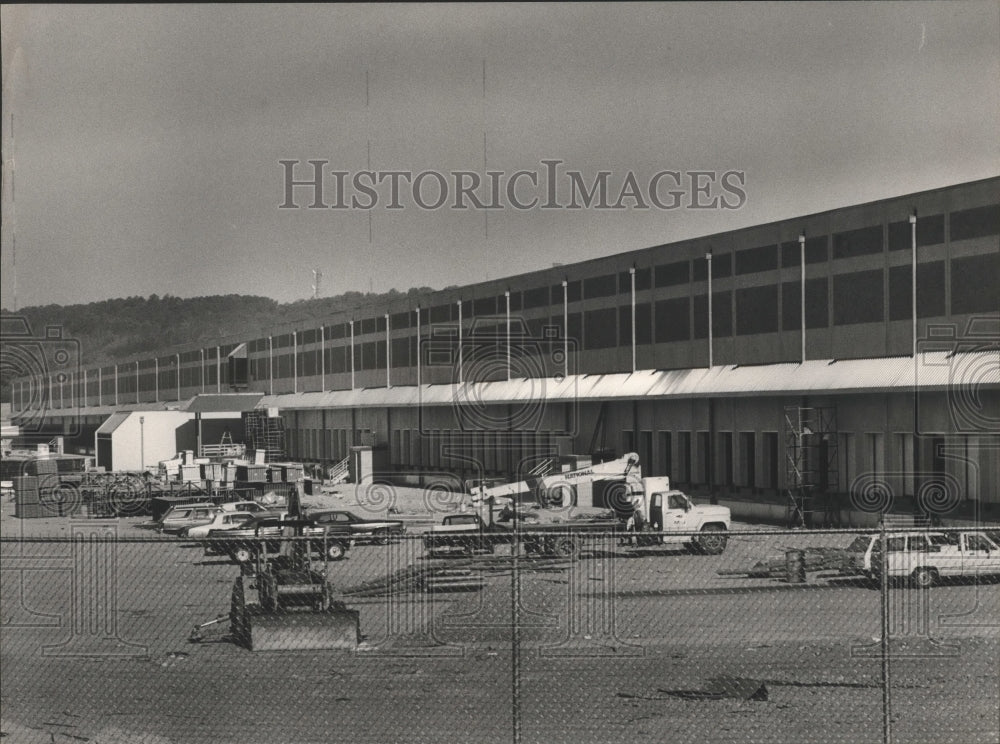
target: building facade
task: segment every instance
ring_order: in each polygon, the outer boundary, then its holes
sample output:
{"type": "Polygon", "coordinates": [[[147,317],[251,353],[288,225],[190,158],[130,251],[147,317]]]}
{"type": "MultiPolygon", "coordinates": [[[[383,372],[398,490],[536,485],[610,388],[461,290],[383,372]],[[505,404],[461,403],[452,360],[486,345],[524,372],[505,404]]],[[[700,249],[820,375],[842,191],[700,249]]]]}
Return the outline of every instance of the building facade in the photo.
{"type": "Polygon", "coordinates": [[[270,329],[260,335],[76,372],[54,387],[51,380],[15,382],[12,396],[15,417],[42,417],[56,429],[70,420],[90,426],[123,408],[241,387],[266,394],[262,404],[282,410],[291,458],[326,463],[342,460],[351,445],[366,443],[388,450],[387,477],[425,482],[436,477],[515,477],[558,454],[637,451],[646,474],[670,476],[679,486],[777,514],[802,482],[837,505],[867,508],[889,500],[894,508],[976,516],[1000,509],[1000,178],[992,178],[625,253],[356,309],[307,326],[270,329]]]}

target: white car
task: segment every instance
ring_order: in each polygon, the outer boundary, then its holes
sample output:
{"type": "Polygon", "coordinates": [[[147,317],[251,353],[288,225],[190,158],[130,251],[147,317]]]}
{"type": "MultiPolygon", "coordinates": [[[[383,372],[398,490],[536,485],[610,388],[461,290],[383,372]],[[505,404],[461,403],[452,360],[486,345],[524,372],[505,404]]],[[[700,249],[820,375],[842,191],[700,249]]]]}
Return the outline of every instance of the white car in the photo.
{"type": "Polygon", "coordinates": [[[223,512],[246,512],[254,514],[267,511],[267,508],[255,501],[238,501],[220,504],[220,507],[223,512]]]}
{"type": "MultiPolygon", "coordinates": [[[[944,534],[938,533],[917,533],[893,534],[887,537],[887,571],[890,578],[909,578],[918,587],[930,587],[944,578],[961,577],[1000,576],[1000,547],[984,533],[971,531],[944,534]]],[[[873,573],[878,574],[881,569],[881,544],[877,541],[873,547],[871,561],[873,573]]]]}
{"type": "Polygon", "coordinates": [[[216,514],[212,522],[187,528],[180,533],[181,537],[192,539],[206,538],[210,531],[226,531],[236,529],[256,514],[250,512],[242,511],[224,511],[216,514]]]}
{"type": "Polygon", "coordinates": [[[178,505],[172,507],[162,518],[159,523],[159,530],[164,533],[171,534],[179,534],[186,528],[211,522],[219,511],[218,507],[210,503],[198,503],[194,504],[178,505]]]}

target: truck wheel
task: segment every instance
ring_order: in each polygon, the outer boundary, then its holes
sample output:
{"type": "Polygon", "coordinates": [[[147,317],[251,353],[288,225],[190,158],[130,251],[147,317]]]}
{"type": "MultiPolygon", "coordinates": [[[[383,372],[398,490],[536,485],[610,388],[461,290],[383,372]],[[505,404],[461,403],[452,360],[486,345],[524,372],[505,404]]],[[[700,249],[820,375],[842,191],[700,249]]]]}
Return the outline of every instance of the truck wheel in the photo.
{"type": "Polygon", "coordinates": [[[937,573],[934,569],[921,567],[915,570],[912,576],[914,585],[919,588],[931,588],[937,581],[938,577],[937,573]]]}
{"type": "Polygon", "coordinates": [[[564,537],[562,538],[556,538],[553,543],[551,549],[553,554],[558,557],[571,559],[576,557],[579,549],[576,541],[571,538],[564,537]]]}
{"type": "Polygon", "coordinates": [[[723,553],[727,545],[728,537],[725,533],[725,529],[718,525],[705,525],[700,532],[703,533],[696,538],[696,545],[701,552],[708,555],[715,555],[723,553]]]}
{"type": "Polygon", "coordinates": [[[254,559],[253,551],[249,548],[241,547],[234,550],[231,555],[234,561],[238,563],[247,563],[254,559]]]}
{"type": "Polygon", "coordinates": [[[346,552],[342,543],[338,542],[328,543],[326,547],[326,557],[330,560],[340,560],[344,558],[346,552]]]}

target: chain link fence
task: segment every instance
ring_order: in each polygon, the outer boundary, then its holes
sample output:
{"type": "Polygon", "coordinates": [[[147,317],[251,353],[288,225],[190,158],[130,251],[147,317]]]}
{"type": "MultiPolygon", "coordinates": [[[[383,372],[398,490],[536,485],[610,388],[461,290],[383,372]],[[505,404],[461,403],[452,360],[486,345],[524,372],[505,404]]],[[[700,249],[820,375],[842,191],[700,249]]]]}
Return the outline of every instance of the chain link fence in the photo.
{"type": "Polygon", "coordinates": [[[343,550],[330,550],[335,536],[204,540],[150,536],[129,520],[77,518],[54,521],[44,534],[30,534],[8,520],[2,540],[2,731],[16,742],[164,742],[463,741],[490,742],[707,741],[820,742],[996,742],[1000,736],[1000,586],[988,575],[996,550],[965,543],[957,530],[787,531],[734,527],[721,554],[630,533],[555,531],[455,542],[452,556],[425,542],[427,525],[409,523],[404,535],[354,535],[343,550]],[[928,582],[920,567],[935,569],[928,582]]]}

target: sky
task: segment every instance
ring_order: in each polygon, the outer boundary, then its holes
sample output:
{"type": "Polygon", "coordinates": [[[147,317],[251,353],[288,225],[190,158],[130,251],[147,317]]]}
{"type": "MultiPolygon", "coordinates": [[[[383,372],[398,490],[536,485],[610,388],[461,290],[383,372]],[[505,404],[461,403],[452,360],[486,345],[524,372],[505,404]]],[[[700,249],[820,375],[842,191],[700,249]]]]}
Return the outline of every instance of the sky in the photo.
{"type": "Polygon", "coordinates": [[[3,144],[2,306],[66,304],[137,295],[256,294],[288,302],[313,295],[313,268],[322,271],[320,294],[461,285],[1000,174],[1000,3],[996,2],[408,5],[269,6],[265,5],[2,6],[3,144]],[[362,171],[425,173],[418,192],[401,176],[397,208],[391,208],[390,178],[373,189],[377,202],[351,186],[362,171]],[[294,161],[293,179],[312,179],[310,160],[322,160],[324,197],[314,210],[312,187],[294,187],[288,209],[284,160],[294,161]],[[572,197],[570,170],[587,189],[606,178],[608,209],[572,197]],[[468,194],[452,209],[458,172],[479,175],[481,209],[468,194]],[[345,208],[336,208],[335,171],[345,173],[345,208]],[[544,161],[557,161],[553,200],[544,161]],[[433,210],[441,182],[449,201],[433,210]],[[502,186],[491,201],[490,177],[502,186]]]}

